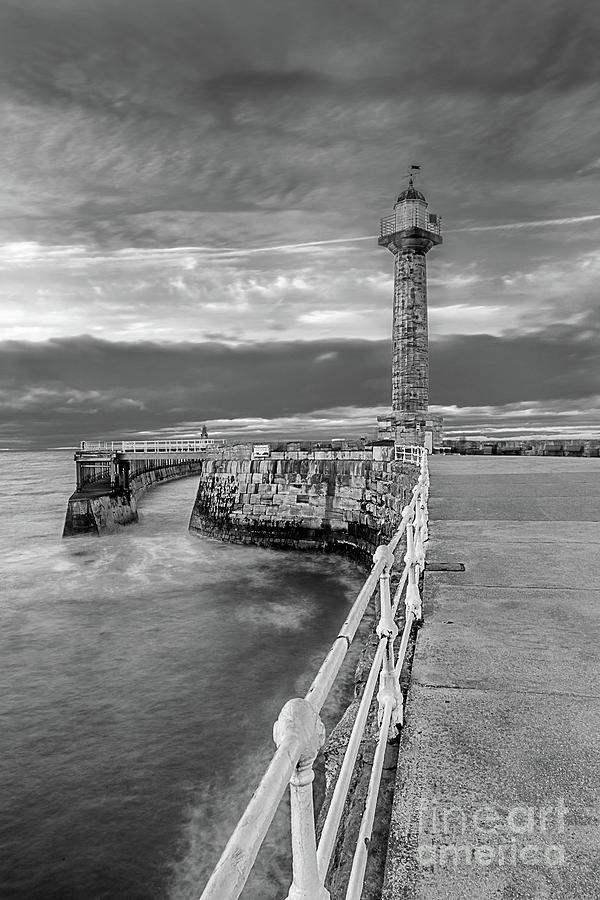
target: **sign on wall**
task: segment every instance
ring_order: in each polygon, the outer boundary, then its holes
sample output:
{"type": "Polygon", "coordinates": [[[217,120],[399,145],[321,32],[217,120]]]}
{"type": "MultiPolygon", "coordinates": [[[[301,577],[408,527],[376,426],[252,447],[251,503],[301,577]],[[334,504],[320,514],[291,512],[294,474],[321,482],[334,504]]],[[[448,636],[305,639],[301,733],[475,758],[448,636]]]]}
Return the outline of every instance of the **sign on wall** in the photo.
{"type": "Polygon", "coordinates": [[[269,457],[270,453],[270,444],[254,444],[253,447],[253,457],[259,457],[263,458],[265,457],[269,457]]]}

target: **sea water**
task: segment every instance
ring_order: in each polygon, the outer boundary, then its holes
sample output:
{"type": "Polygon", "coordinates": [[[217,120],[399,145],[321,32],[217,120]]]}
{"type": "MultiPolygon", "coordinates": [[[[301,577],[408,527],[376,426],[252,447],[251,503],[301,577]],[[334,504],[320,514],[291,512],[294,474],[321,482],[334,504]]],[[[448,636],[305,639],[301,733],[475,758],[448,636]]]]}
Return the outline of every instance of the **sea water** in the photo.
{"type": "MultiPolygon", "coordinates": [[[[209,874],[272,753],[272,724],[285,700],[306,691],[364,578],[353,564],[338,557],[229,545],[188,533],[187,526],[199,479],[185,479],[152,489],[140,502],[140,522],[103,537],[61,538],[67,498],[75,486],[71,452],[0,453],[0,897],[33,900],[99,900],[103,898],[190,900],[199,896],[209,874]]],[[[289,881],[289,828],[284,801],[248,896],[267,898],[285,895],[289,881]]],[[[340,710],[329,708],[329,725],[340,710]]]]}

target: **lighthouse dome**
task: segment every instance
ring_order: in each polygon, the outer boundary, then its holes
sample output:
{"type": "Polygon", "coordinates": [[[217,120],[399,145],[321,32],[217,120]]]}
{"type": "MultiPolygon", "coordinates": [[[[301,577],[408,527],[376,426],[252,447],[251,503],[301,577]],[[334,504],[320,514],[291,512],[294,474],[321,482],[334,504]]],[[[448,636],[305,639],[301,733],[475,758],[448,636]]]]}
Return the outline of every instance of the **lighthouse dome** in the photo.
{"type": "Polygon", "coordinates": [[[396,202],[399,203],[406,200],[418,200],[426,202],[426,199],[422,192],[421,192],[411,185],[409,187],[400,193],[398,197],[396,202]]]}

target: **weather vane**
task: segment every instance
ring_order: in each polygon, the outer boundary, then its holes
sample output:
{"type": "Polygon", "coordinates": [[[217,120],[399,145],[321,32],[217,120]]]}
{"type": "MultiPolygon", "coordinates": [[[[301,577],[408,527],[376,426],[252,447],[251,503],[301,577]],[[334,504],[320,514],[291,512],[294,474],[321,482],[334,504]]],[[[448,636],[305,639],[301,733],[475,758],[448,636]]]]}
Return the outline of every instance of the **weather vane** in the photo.
{"type": "Polygon", "coordinates": [[[414,177],[415,173],[420,171],[421,167],[420,165],[411,165],[408,173],[409,183],[409,187],[414,187],[414,177]]]}

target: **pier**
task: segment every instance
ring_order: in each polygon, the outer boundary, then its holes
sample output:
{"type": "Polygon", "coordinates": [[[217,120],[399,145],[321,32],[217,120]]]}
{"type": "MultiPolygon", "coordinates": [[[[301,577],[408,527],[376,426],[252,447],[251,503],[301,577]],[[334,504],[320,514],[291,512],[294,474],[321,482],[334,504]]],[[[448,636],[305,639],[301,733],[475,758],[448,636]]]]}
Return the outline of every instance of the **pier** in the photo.
{"type": "Polygon", "coordinates": [[[102,534],[119,526],[138,521],[137,498],[153,484],[199,474],[202,461],[222,448],[226,442],[203,438],[192,440],[180,438],[163,439],[156,438],[139,441],[126,440],[112,441],[82,441],[80,448],[74,455],[77,488],[68,500],[63,537],[69,537],[82,534],[102,534]]]}

